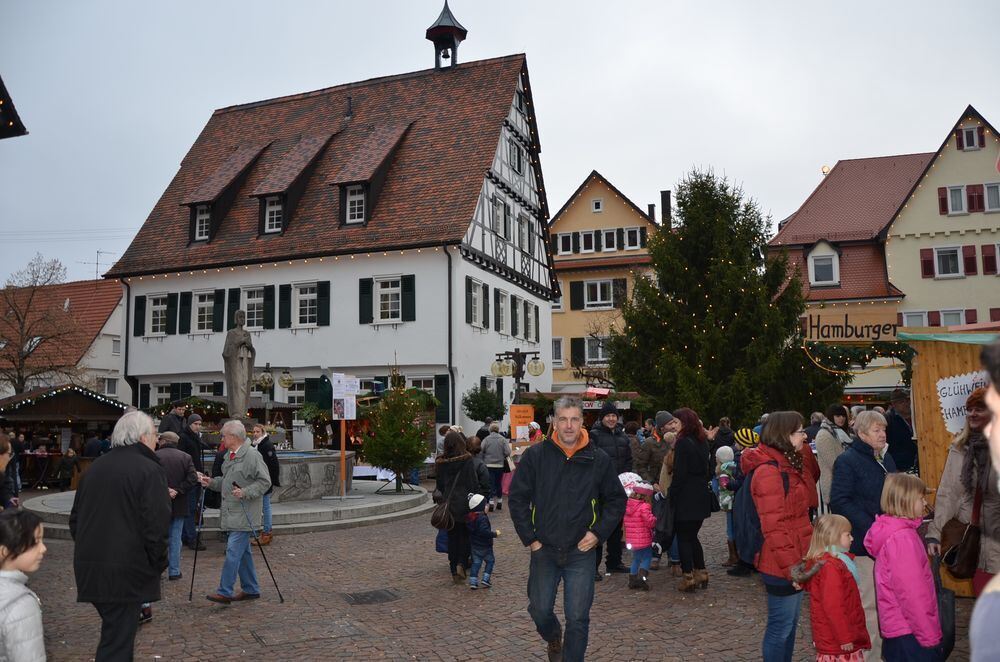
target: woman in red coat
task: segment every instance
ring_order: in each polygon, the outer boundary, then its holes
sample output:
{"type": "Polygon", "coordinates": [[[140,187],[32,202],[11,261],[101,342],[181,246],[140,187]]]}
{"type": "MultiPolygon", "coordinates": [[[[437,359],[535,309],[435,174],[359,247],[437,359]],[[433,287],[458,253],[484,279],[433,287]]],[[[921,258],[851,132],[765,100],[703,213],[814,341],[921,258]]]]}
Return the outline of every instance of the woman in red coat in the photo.
{"type": "Polygon", "coordinates": [[[806,439],[802,417],[796,412],[775,412],[770,415],[762,432],[760,446],[742,452],[741,468],[750,484],[751,493],[760,521],[763,545],[754,562],[767,591],[768,619],[762,645],[764,662],[788,661],[792,659],[796,630],[802,598],[801,590],[791,582],[790,569],[803,559],[808,549],[812,533],[808,507],[816,489],[811,473],[804,469],[801,451],[806,439]]]}

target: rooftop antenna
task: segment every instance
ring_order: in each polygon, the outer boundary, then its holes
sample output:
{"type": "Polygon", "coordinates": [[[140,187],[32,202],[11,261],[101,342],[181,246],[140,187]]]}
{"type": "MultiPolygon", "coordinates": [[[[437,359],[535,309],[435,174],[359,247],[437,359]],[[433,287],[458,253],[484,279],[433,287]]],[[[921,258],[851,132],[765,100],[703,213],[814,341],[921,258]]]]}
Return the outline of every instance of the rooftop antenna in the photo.
{"type": "Polygon", "coordinates": [[[80,264],[95,265],[95,280],[100,280],[101,255],[114,255],[114,252],[101,250],[96,250],[96,258],[94,262],[82,261],[76,261],[80,264]]]}

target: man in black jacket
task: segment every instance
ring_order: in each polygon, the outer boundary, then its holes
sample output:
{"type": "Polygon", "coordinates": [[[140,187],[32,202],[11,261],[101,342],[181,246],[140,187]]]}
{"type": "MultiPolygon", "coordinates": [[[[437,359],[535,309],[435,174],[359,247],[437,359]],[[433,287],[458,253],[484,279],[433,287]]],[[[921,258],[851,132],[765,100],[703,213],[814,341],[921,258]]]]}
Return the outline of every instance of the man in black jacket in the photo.
{"type": "MultiPolygon", "coordinates": [[[[193,413],[187,417],[186,425],[179,436],[178,448],[190,456],[196,472],[204,473],[203,451],[205,446],[201,440],[202,419],[197,413],[193,413]]],[[[205,550],[204,544],[197,541],[197,523],[201,515],[199,508],[202,490],[198,484],[185,495],[188,503],[188,513],[183,525],[182,542],[191,549],[205,550]]]]}
{"type": "Polygon", "coordinates": [[[259,538],[259,545],[265,545],[270,544],[273,538],[272,525],[271,495],[274,487],[280,487],[279,475],[280,467],[274,446],[270,440],[263,425],[255,424],[252,429],[252,444],[262,456],[267,466],[272,485],[263,496],[262,513],[262,532],[259,538]]]}
{"type": "Polygon", "coordinates": [[[584,660],[589,632],[589,613],[594,594],[595,548],[616,529],[625,512],[626,498],[614,465],[607,454],[597,448],[583,429],[582,403],[578,398],[567,396],[556,401],[553,437],[526,449],[514,475],[509,495],[511,518],[521,542],[531,550],[528,584],[529,612],[539,633],[548,644],[548,659],[575,662],[584,660]],[[565,638],[553,608],[559,581],[564,583],[565,638]]]}
{"type": "Polygon", "coordinates": [[[181,578],[180,563],[180,554],[183,525],[188,513],[187,494],[199,483],[191,457],[177,446],[179,438],[174,432],[164,432],[159,435],[160,446],[156,454],[163,467],[171,500],[172,516],[169,533],[168,546],[168,580],[177,580],[181,578]]]}
{"type": "Polygon", "coordinates": [[[158,432],[170,431],[180,435],[186,425],[186,421],[185,416],[188,404],[181,400],[173,401],[171,411],[164,415],[159,425],[158,432]]]}
{"type": "Polygon", "coordinates": [[[102,619],[100,642],[96,652],[96,660],[131,660],[142,603],[160,600],[160,575],[167,566],[167,541],[172,509],[164,471],[154,452],[157,436],[152,419],[144,413],[134,410],[125,413],[116,425],[112,434],[112,450],[95,461],[81,479],[75,497],[68,526],[74,541],[74,570],[79,602],[92,602],[102,619]]]}
{"type": "MultiPolygon", "coordinates": [[[[618,411],[613,402],[606,401],[601,410],[599,419],[590,432],[591,441],[609,456],[617,474],[633,471],[633,459],[631,453],[630,441],[619,421],[618,411]]],[[[607,553],[605,564],[608,573],[627,573],[628,569],[622,564],[622,523],[620,519],[617,528],[607,537],[607,553]]],[[[597,549],[596,568],[600,565],[602,547],[599,543],[597,549]]],[[[598,582],[604,577],[596,570],[595,578],[598,582]]]]}

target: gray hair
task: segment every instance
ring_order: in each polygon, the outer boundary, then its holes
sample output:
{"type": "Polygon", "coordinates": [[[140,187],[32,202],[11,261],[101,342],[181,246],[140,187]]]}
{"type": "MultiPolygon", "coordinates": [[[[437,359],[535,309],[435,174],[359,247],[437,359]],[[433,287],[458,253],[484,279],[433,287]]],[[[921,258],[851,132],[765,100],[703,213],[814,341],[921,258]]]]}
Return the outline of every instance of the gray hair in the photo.
{"type": "Polygon", "coordinates": [[[113,448],[132,445],[140,442],[143,435],[156,435],[156,429],[152,418],[145,413],[137,410],[125,412],[115,425],[111,437],[111,444],[113,448]]]}
{"type": "Polygon", "coordinates": [[[818,424],[825,420],[824,414],[820,412],[813,412],[810,416],[810,424],[818,424]]]}
{"type": "Polygon", "coordinates": [[[856,418],[860,413],[866,411],[866,407],[862,405],[855,405],[850,408],[850,413],[852,418],[856,418]]]}
{"type": "Polygon", "coordinates": [[[856,432],[859,436],[863,434],[867,435],[875,425],[887,426],[886,418],[880,413],[872,410],[861,411],[856,417],[854,424],[856,432]]]}
{"type": "Polygon", "coordinates": [[[246,440],[246,429],[244,425],[241,421],[235,419],[231,419],[224,424],[221,429],[220,436],[229,435],[237,437],[242,440],[246,440]]]}
{"type": "Polygon", "coordinates": [[[500,428],[500,426],[498,422],[493,422],[489,424],[488,428],[489,432],[493,433],[494,432],[499,432],[500,428]]]}
{"type": "Polygon", "coordinates": [[[581,399],[575,396],[567,395],[568,396],[563,396],[556,400],[553,407],[555,412],[569,408],[576,408],[583,412],[583,404],[581,399]]]}

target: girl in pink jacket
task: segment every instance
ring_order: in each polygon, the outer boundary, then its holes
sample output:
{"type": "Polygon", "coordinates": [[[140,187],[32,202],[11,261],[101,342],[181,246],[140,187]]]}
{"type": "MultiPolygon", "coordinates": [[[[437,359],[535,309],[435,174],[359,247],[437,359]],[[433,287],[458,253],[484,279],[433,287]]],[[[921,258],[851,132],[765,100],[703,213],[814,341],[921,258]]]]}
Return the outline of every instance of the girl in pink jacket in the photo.
{"type": "Polygon", "coordinates": [[[880,631],[883,638],[883,657],[888,662],[936,662],[943,659],[941,647],[942,636],[934,583],[924,544],[917,530],[926,507],[924,483],[916,476],[894,472],[886,477],[881,497],[881,509],[884,514],[878,515],[864,539],[864,545],[875,562],[875,581],[880,631]]]}
{"type": "Polygon", "coordinates": [[[628,585],[629,589],[649,590],[648,577],[652,556],[653,530],[657,521],[652,512],[650,502],[655,489],[651,485],[641,482],[624,485],[629,496],[623,522],[624,535],[627,547],[632,551],[632,561],[628,585]]]}

